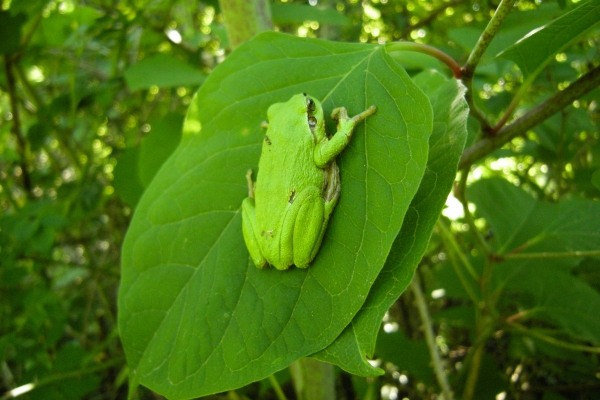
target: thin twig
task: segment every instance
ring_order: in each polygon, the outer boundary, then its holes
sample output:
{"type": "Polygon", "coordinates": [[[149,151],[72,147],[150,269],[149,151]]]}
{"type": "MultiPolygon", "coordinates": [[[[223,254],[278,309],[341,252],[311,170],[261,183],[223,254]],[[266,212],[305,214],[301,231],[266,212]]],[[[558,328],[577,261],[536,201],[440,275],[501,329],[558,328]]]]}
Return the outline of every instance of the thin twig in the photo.
{"type": "Polygon", "coordinates": [[[513,322],[508,324],[508,326],[520,332],[544,341],[553,345],[571,350],[591,353],[600,354],[600,347],[595,347],[576,344],[566,342],[544,334],[538,331],[533,330],[526,327],[517,323],[513,322]]]}
{"type": "Polygon", "coordinates": [[[495,136],[487,137],[472,145],[464,151],[459,164],[459,169],[463,169],[469,166],[479,159],[484,157],[510,141],[514,138],[525,133],[530,129],[539,124],[548,118],[569,105],[575,100],[596,88],[600,85],[600,66],[593,69],[578,79],[564,90],[557,93],[534,108],[521,117],[501,129],[495,136]]]}
{"type": "Polygon", "coordinates": [[[471,115],[475,117],[481,124],[481,131],[488,134],[492,131],[492,127],[485,114],[476,106],[473,95],[473,78],[476,68],[489,45],[497,33],[502,23],[513,7],[515,0],[502,0],[488,24],[479,38],[478,41],[471,52],[465,65],[462,69],[462,83],[466,86],[467,90],[465,97],[469,106],[471,111],[471,115]]]}
{"type": "Polygon", "coordinates": [[[502,255],[495,256],[503,260],[510,259],[543,259],[566,258],[593,257],[600,257],[600,250],[592,250],[588,251],[583,251],[561,252],[550,252],[528,253],[509,253],[502,255]]]}
{"type": "Polygon", "coordinates": [[[453,400],[453,393],[447,379],[442,361],[435,340],[435,336],[432,327],[432,323],[424,296],[421,289],[421,285],[418,273],[415,274],[410,286],[414,294],[416,303],[422,322],[422,327],[426,340],[434,367],[435,374],[442,391],[445,400],[453,400]]]}
{"type": "Polygon", "coordinates": [[[19,102],[17,97],[15,79],[13,72],[13,63],[12,56],[7,54],[4,61],[5,71],[11,107],[12,117],[13,123],[11,129],[15,137],[17,144],[17,148],[20,158],[20,166],[23,179],[23,186],[28,196],[31,195],[32,184],[27,165],[28,154],[26,142],[22,134],[21,122],[20,117],[19,102]]]}
{"type": "Polygon", "coordinates": [[[467,181],[469,173],[469,169],[464,169],[461,173],[460,179],[455,191],[456,198],[462,203],[465,220],[469,227],[469,229],[477,244],[480,249],[486,257],[492,253],[492,251],[479,230],[476,226],[468,205],[468,201],[466,197],[466,191],[467,181]]]}
{"type": "Polygon", "coordinates": [[[510,12],[512,10],[515,0],[502,0],[488,24],[479,38],[478,41],[471,52],[467,61],[463,69],[463,74],[468,77],[472,77],[479,62],[491,42],[497,33],[504,20],[510,12]]]}

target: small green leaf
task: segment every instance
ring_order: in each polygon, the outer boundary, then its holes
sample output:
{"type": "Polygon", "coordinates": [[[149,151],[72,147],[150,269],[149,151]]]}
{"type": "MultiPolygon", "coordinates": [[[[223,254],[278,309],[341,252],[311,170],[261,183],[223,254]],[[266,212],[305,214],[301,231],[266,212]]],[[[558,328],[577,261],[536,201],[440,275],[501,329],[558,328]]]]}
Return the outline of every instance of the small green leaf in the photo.
{"type": "Polygon", "coordinates": [[[428,71],[415,76],[415,83],[424,91],[431,101],[434,112],[434,129],[429,141],[430,150],[425,175],[405,217],[401,231],[395,240],[392,249],[383,269],[371,289],[363,307],[351,323],[332,345],[312,356],[336,364],[347,371],[357,375],[370,376],[381,374],[381,370],[373,368],[366,360],[365,355],[372,356],[382,318],[389,308],[404,291],[412,279],[415,270],[427,246],[433,227],[439,216],[456,175],[458,161],[462,153],[467,135],[466,123],[468,114],[468,107],[464,98],[464,87],[454,79],[448,80],[439,73],[428,71]]]}
{"type": "Polygon", "coordinates": [[[600,0],[591,0],[534,31],[530,32],[519,41],[498,55],[499,58],[509,59],[517,64],[525,77],[534,76],[549,62],[553,59],[555,55],[571,43],[578,39],[591,28],[600,22],[600,0]]]}
{"type": "Polygon", "coordinates": [[[322,24],[337,25],[345,25],[349,23],[349,19],[343,14],[331,8],[322,8],[314,6],[299,4],[282,4],[272,3],[270,7],[274,24],[302,23],[308,21],[315,21],[322,24]]]}
{"type": "Polygon", "coordinates": [[[171,398],[188,398],[233,389],[265,377],[330,344],[350,322],[363,303],[388,254],[424,172],[428,154],[428,141],[432,125],[432,110],[427,98],[403,70],[390,59],[382,46],[328,42],[266,32],[241,46],[216,68],[195,96],[184,123],[182,143],[159,171],[139,203],[124,243],[122,255],[122,278],[119,296],[119,328],[130,368],[139,382],[171,398]],[[308,269],[257,269],[249,258],[241,231],[241,202],[247,195],[246,170],[256,168],[264,135],[260,126],[271,103],[287,101],[293,94],[305,92],[321,99],[327,115],[337,106],[345,105],[353,115],[375,104],[378,112],[359,125],[350,144],[338,158],[343,190],[317,258],[308,269]]]}
{"type": "Polygon", "coordinates": [[[500,283],[504,288],[502,296],[514,299],[517,294],[521,312],[529,311],[527,315],[531,318],[541,319],[563,328],[576,339],[592,342],[595,346],[600,343],[600,293],[579,279],[553,265],[547,260],[537,260],[533,262],[519,260],[507,262],[498,265],[500,283]]]}
{"type": "MultiPolygon", "coordinates": [[[[539,201],[521,189],[500,178],[494,178],[477,181],[467,189],[467,198],[477,206],[476,213],[487,220],[492,230],[492,238],[491,243],[500,254],[505,253],[527,243],[526,252],[561,252],[595,250],[600,242],[600,225],[597,220],[600,213],[600,203],[589,200],[571,199],[557,204],[539,201]]],[[[572,264],[577,262],[577,258],[566,258],[554,263],[572,264]]]]}
{"type": "Polygon", "coordinates": [[[187,63],[174,56],[166,54],[160,54],[145,59],[130,67],[125,72],[125,78],[130,90],[148,89],[153,86],[162,87],[161,88],[191,85],[200,85],[205,79],[205,74],[187,63]]]}

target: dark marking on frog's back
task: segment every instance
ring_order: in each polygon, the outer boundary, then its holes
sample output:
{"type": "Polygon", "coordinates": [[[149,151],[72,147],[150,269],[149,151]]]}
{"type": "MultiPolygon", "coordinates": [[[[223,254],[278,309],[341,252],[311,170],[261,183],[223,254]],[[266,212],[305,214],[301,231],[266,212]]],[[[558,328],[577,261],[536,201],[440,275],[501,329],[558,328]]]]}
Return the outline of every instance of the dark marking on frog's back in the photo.
{"type": "Polygon", "coordinates": [[[265,137],[264,141],[269,145],[273,144],[272,143],[270,139],[266,134],[265,137]]]}
{"type": "Polygon", "coordinates": [[[296,191],[294,190],[292,190],[290,196],[290,197],[288,201],[291,204],[293,204],[296,193],[296,191]]]}

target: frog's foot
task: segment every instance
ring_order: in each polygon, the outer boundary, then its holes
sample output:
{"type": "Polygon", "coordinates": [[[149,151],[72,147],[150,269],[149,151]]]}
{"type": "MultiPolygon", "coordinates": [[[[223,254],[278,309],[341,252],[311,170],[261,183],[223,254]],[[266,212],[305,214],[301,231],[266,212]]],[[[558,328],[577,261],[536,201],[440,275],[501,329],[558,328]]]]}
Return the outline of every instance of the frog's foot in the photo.
{"type": "Polygon", "coordinates": [[[376,106],[373,105],[366,110],[351,118],[357,123],[363,120],[367,117],[374,114],[377,110],[376,106]]]}
{"type": "Polygon", "coordinates": [[[261,128],[268,129],[269,125],[267,121],[262,121],[260,125],[261,128]]]}
{"type": "Polygon", "coordinates": [[[344,121],[349,119],[347,111],[345,107],[338,107],[333,110],[331,115],[331,119],[336,121],[340,121],[340,120],[344,121]]]}

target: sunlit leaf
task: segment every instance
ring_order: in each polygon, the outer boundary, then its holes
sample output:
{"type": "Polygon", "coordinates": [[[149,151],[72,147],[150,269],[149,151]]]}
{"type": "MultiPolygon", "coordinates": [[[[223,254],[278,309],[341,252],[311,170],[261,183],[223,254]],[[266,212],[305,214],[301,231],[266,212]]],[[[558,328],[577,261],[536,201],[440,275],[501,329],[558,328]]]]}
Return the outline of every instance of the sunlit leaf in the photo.
{"type": "Polygon", "coordinates": [[[514,61],[525,76],[536,75],[554,56],[568,45],[578,39],[591,28],[600,22],[600,0],[591,0],[536,30],[530,32],[516,43],[497,56],[514,61]]]}
{"type": "Polygon", "coordinates": [[[119,297],[119,329],[134,379],[171,398],[188,398],[231,389],[265,377],[304,356],[317,352],[332,342],[350,322],[363,303],[386,258],[425,170],[432,117],[429,101],[401,68],[394,63],[380,46],[328,42],[266,32],[238,48],[210,76],[196,95],[185,120],[181,145],[159,171],[139,203],[123,247],[122,279],[119,297]],[[272,268],[258,270],[250,260],[241,234],[241,202],[247,195],[246,170],[256,168],[264,135],[260,128],[269,106],[304,91],[322,100],[327,115],[334,107],[344,105],[354,115],[374,103],[379,111],[358,126],[352,141],[339,158],[343,191],[317,258],[309,268],[278,271],[272,268]]]}

